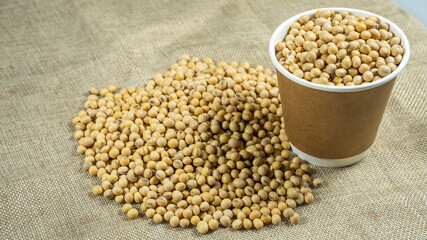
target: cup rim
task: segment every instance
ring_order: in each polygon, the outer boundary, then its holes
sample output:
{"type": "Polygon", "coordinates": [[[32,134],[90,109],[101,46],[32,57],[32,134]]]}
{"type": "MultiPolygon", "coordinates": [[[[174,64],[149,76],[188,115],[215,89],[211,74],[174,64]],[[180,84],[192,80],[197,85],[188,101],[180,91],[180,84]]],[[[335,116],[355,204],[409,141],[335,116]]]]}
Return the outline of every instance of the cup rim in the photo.
{"type": "Polygon", "coordinates": [[[289,79],[303,86],[323,91],[334,92],[353,92],[367,90],[384,84],[397,77],[398,74],[404,69],[408,62],[410,55],[410,48],[408,39],[402,30],[395,24],[391,21],[379,15],[370,12],[357,9],[333,7],[334,8],[322,8],[314,9],[300,13],[288,19],[278,26],[271,36],[269,44],[269,54],[274,65],[278,71],[289,79]],[[394,33],[397,36],[401,38],[401,44],[405,51],[402,60],[394,71],[387,76],[376,81],[361,85],[353,86],[331,86],[314,83],[298,77],[294,75],[284,68],[278,61],[276,57],[276,51],[275,46],[278,41],[279,36],[283,35],[283,40],[286,35],[291,24],[295,22],[303,15],[312,15],[319,10],[347,11],[360,16],[374,16],[390,25],[390,31],[394,33]]]}

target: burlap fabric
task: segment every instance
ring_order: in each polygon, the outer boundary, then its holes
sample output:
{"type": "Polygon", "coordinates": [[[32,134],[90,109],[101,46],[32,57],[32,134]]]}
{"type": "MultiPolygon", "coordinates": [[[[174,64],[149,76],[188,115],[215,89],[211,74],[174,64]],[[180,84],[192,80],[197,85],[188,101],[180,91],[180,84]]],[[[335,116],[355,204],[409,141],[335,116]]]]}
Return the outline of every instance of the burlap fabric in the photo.
{"type": "Polygon", "coordinates": [[[426,181],[427,123],[425,59],[427,32],[423,26],[393,2],[360,0],[354,1],[187,1],[64,1],[1,1],[0,6],[0,153],[0,239],[28,238],[43,239],[55,238],[76,239],[136,238],[143,239],[279,239],[285,238],[338,239],[387,239],[426,239],[427,195],[426,181]],[[399,77],[394,89],[375,143],[367,158],[354,166],[337,169],[315,167],[316,174],[327,181],[325,187],[315,191],[316,201],[311,205],[297,208],[302,217],[300,224],[293,226],[286,222],[276,226],[269,226],[259,230],[243,230],[221,229],[202,236],[194,229],[173,229],[167,224],[155,224],[144,216],[131,221],[121,212],[120,205],[92,194],[90,189],[99,181],[81,169],[83,157],[75,152],[77,142],[72,138],[73,128],[70,120],[82,107],[90,87],[102,88],[113,82],[120,87],[139,86],[157,72],[165,71],[182,53],[228,61],[246,61],[271,67],[267,49],[269,38],[274,29],[286,19],[300,12],[326,6],[338,6],[358,8],[380,14],[393,21],[403,29],[410,41],[412,55],[408,65],[399,77]]]}

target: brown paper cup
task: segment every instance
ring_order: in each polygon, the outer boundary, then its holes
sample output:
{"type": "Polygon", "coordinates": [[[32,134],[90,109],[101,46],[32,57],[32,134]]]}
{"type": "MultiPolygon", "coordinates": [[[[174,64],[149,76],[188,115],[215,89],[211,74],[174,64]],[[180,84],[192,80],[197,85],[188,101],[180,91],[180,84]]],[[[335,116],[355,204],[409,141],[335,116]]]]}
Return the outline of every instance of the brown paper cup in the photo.
{"type": "Polygon", "coordinates": [[[401,38],[405,52],[402,60],[397,69],[386,77],[371,83],[357,86],[341,87],[327,86],[313,83],[295,76],[281,66],[275,56],[275,44],[284,39],[291,24],[297,21],[302,14],[312,16],[318,9],[305,12],[288,19],[276,29],[271,38],[269,48],[270,56],[276,68],[286,131],[293,151],[302,158],[313,164],[328,167],[339,167],[351,165],[359,161],[365,157],[374,141],[386,106],[388,101],[397,75],[401,72],[408,62],[410,51],[408,40],[401,29],[388,20],[375,14],[360,10],[344,8],[327,8],[336,11],[348,11],[358,16],[375,16],[390,25],[390,30],[397,36],[401,38]]]}

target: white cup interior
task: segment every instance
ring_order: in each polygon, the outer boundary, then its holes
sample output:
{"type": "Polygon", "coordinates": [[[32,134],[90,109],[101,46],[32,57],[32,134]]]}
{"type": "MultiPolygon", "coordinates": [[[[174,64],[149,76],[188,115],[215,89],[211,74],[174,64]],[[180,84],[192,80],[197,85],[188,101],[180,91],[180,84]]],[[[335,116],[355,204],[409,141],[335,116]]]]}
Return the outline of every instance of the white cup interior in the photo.
{"type": "Polygon", "coordinates": [[[393,79],[403,70],[407,63],[410,55],[410,48],[408,40],[406,36],[403,32],[397,25],[385,18],[376,14],[369,12],[356,9],[346,8],[322,8],[320,9],[315,9],[298,14],[288,19],[279,26],[274,32],[270,40],[269,47],[269,53],[274,65],[278,71],[291,80],[301,85],[311,88],[324,91],[335,92],[353,92],[365,90],[379,86],[393,79]],[[385,22],[390,25],[390,31],[396,36],[401,38],[401,44],[405,51],[402,60],[396,69],[396,70],[387,76],[377,81],[366,84],[354,86],[332,86],[317,84],[297,77],[284,68],[278,61],[276,58],[276,52],[275,45],[279,42],[284,40],[292,23],[296,22],[303,15],[314,16],[314,13],[318,10],[323,10],[326,9],[334,10],[336,12],[343,11],[347,11],[357,16],[365,16],[363,17],[376,16],[383,22],[385,22]]]}

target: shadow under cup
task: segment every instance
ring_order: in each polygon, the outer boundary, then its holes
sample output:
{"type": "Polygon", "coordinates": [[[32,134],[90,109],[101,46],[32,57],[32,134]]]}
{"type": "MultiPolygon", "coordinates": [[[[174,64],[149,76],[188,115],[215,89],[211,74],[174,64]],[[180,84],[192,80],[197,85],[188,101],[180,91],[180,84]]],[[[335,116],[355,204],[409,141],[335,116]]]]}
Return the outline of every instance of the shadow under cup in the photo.
{"type": "Polygon", "coordinates": [[[390,25],[390,31],[401,38],[401,44],[405,50],[403,58],[397,69],[387,76],[377,81],[362,85],[347,87],[339,87],[316,84],[295,76],[281,66],[275,56],[275,44],[284,39],[291,24],[297,21],[301,15],[313,16],[317,9],[298,14],[284,22],[276,29],[271,38],[269,48],[270,57],[276,67],[286,132],[292,148],[293,152],[303,159],[313,164],[328,167],[341,167],[353,164],[364,158],[368,153],[370,146],[374,143],[379,126],[397,76],[403,69],[408,62],[410,50],[408,40],[402,31],[394,24],[388,20],[375,14],[355,9],[341,8],[326,8],[336,11],[344,10],[359,16],[375,16],[390,25]]]}

